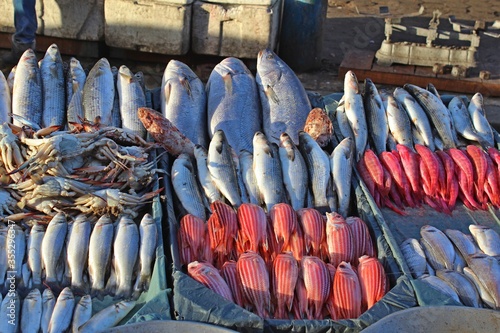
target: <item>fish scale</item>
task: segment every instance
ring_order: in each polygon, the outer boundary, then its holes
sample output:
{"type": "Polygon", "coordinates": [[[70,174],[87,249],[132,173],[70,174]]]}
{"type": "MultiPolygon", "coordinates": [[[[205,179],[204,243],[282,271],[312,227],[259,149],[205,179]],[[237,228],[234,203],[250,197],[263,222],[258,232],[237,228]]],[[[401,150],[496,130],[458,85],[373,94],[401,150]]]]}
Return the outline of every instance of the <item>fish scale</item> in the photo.
{"type": "Polygon", "coordinates": [[[271,303],[270,296],[270,290],[269,277],[264,260],[256,253],[249,251],[241,255],[237,262],[237,271],[241,282],[243,294],[244,294],[247,304],[253,307],[261,318],[268,318],[269,316],[271,303]]]}
{"type": "Polygon", "coordinates": [[[231,291],[228,285],[222,277],[217,269],[210,264],[196,261],[194,261],[188,265],[188,273],[192,278],[201,283],[216,293],[220,295],[229,301],[234,302],[231,291]]]}
{"type": "Polygon", "coordinates": [[[351,319],[358,318],[361,313],[361,298],[362,300],[361,287],[357,275],[349,263],[341,262],[338,266],[336,271],[333,285],[334,291],[334,303],[338,319],[351,319]]]}
{"type": "Polygon", "coordinates": [[[304,256],[301,261],[302,272],[308,303],[307,318],[311,320],[314,319],[322,319],[322,314],[323,307],[330,293],[330,289],[331,285],[330,280],[330,274],[326,265],[320,258],[313,256],[304,256]]]}
{"type": "Polygon", "coordinates": [[[295,286],[297,282],[299,271],[299,267],[297,261],[290,252],[278,254],[274,260],[272,274],[272,284],[274,292],[273,293],[277,304],[275,318],[280,319],[287,319],[286,313],[292,310],[295,286]]]}

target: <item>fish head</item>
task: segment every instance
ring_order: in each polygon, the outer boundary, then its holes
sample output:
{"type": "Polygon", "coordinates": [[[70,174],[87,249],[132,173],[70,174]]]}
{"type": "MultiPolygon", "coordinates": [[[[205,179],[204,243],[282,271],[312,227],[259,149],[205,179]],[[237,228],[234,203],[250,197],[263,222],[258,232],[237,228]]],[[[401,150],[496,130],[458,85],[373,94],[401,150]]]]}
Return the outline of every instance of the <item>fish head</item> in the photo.
{"type": "Polygon", "coordinates": [[[360,93],[359,88],[359,86],[357,78],[354,72],[350,70],[345,74],[344,83],[344,89],[346,93],[349,92],[354,94],[358,94],[360,93]]]}
{"type": "Polygon", "coordinates": [[[282,74],[282,70],[286,65],[271,49],[266,49],[259,52],[257,60],[257,82],[262,84],[264,86],[273,86],[279,82],[283,73],[282,74]]]}
{"type": "Polygon", "coordinates": [[[53,62],[58,62],[62,63],[62,59],[57,45],[54,43],[50,45],[46,51],[45,55],[45,59],[46,58],[53,62]]]}
{"type": "Polygon", "coordinates": [[[177,78],[184,78],[190,81],[191,80],[197,78],[197,76],[188,65],[180,61],[171,59],[164,70],[163,79],[164,83],[170,79],[177,78]]]}

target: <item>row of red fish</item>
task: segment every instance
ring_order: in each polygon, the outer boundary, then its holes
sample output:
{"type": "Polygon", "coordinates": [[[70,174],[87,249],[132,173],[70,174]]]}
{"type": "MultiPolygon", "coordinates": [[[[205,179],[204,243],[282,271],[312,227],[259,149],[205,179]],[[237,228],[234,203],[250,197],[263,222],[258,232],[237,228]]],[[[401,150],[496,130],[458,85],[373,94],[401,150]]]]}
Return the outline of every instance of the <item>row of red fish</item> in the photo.
{"type": "Polygon", "coordinates": [[[488,203],[500,209],[500,152],[495,148],[489,148],[487,153],[479,147],[474,145],[469,145],[464,149],[452,148],[445,151],[438,150],[434,152],[422,145],[415,144],[416,152],[403,145],[397,145],[397,149],[390,152],[382,152],[378,157],[372,150],[367,149],[357,165],[357,169],[379,207],[387,207],[404,216],[404,206],[415,207],[420,206],[423,202],[436,210],[451,215],[458,198],[471,210],[488,210],[488,203]]]}

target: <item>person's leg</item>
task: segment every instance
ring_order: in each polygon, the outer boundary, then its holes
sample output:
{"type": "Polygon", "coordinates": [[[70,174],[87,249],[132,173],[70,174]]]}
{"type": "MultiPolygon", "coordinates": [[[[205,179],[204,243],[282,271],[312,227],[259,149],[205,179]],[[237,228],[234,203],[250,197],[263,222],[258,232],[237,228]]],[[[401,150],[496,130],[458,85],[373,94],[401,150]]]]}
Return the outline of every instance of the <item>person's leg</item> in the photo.
{"type": "Polygon", "coordinates": [[[11,52],[2,57],[2,61],[7,64],[17,64],[20,58],[25,51],[30,48],[34,50],[36,45],[35,36],[37,26],[36,7],[35,9],[36,0],[13,0],[14,8],[14,23],[16,31],[12,37],[12,48],[11,52]]]}

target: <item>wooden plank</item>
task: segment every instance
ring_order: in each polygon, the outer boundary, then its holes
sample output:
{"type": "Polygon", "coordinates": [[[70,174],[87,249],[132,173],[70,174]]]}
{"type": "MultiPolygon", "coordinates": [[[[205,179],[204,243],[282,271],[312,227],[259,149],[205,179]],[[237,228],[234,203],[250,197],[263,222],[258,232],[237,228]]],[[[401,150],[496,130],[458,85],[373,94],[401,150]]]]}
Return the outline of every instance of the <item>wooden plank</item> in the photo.
{"type": "Polygon", "coordinates": [[[342,65],[347,68],[353,68],[367,70],[371,69],[373,61],[374,52],[370,51],[365,52],[355,51],[349,51],[343,59],[342,65]]]}

